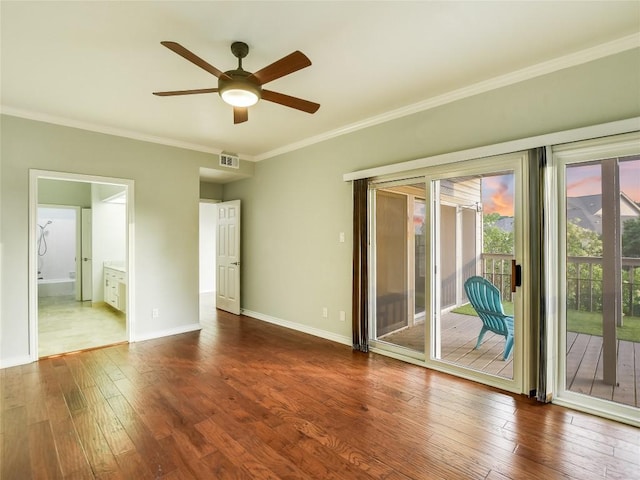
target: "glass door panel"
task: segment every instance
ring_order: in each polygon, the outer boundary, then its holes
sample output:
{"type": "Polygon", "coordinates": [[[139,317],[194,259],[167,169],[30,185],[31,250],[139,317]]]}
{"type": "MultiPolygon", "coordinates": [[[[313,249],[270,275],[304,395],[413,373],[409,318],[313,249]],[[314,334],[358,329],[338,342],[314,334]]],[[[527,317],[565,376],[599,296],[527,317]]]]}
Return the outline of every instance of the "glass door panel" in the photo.
{"type": "Polygon", "coordinates": [[[510,380],[514,378],[513,358],[514,324],[514,295],[511,288],[512,262],[515,258],[516,192],[516,178],[514,170],[456,176],[431,180],[431,194],[433,199],[432,226],[434,280],[432,285],[433,317],[431,359],[465,369],[505,378],[510,380]]]}
{"type": "Polygon", "coordinates": [[[512,260],[525,258],[526,244],[522,197],[528,183],[525,169],[527,152],[430,167],[422,177],[371,184],[370,237],[370,345],[374,348],[415,360],[423,360],[425,365],[522,394],[525,351],[528,345],[522,312],[527,295],[523,289],[512,293],[512,260]],[[498,299],[492,307],[499,308],[485,322],[486,312],[474,308],[464,282],[475,277],[486,283],[498,299]],[[493,328],[483,333],[483,326],[488,322],[493,328]]]}
{"type": "Polygon", "coordinates": [[[565,210],[563,241],[566,254],[564,311],[563,322],[565,367],[563,373],[566,390],[591,397],[636,407],[640,406],[640,369],[638,359],[640,348],[640,156],[570,163],[566,165],[563,185],[565,210]]]}
{"type": "Polygon", "coordinates": [[[423,183],[400,185],[378,189],[374,192],[375,212],[374,222],[375,292],[375,299],[372,334],[372,339],[385,344],[423,353],[425,348],[425,287],[426,267],[425,188],[423,183]]]}

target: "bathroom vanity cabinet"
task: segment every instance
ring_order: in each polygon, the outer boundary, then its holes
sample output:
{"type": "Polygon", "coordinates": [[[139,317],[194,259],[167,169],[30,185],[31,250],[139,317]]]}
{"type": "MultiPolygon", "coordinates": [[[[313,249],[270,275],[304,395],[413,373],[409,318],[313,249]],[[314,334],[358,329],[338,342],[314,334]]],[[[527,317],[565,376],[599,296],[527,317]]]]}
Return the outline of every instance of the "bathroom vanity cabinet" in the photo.
{"type": "Polygon", "coordinates": [[[104,301],[112,307],[123,312],[126,312],[126,272],[121,268],[114,266],[109,266],[105,265],[103,269],[104,275],[104,301]]]}

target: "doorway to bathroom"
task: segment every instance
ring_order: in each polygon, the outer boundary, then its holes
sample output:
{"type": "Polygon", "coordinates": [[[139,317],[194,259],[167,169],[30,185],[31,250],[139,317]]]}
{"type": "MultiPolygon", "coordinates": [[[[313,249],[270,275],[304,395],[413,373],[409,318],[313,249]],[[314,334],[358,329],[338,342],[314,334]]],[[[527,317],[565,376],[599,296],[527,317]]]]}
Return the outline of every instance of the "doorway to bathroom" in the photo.
{"type": "Polygon", "coordinates": [[[30,198],[30,293],[31,355],[34,359],[125,342],[130,340],[132,292],[130,271],[132,236],[132,197],[133,181],[53,172],[31,171],[30,198]]]}

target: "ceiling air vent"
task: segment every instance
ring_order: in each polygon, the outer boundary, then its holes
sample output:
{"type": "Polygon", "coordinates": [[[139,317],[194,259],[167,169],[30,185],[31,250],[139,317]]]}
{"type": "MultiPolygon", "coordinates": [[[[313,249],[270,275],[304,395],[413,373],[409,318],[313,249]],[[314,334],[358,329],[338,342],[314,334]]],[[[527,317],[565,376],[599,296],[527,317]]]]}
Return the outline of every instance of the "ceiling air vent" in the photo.
{"type": "Polygon", "coordinates": [[[225,167],[239,169],[239,157],[235,155],[226,153],[221,153],[219,157],[219,165],[225,167]]]}

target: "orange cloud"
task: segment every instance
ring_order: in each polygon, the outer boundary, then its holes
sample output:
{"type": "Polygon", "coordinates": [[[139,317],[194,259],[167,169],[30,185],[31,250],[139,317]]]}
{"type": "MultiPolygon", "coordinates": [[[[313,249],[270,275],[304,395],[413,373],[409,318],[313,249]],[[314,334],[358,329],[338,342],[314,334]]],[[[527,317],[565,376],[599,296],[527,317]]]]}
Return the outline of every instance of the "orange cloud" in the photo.
{"type": "Polygon", "coordinates": [[[601,193],[601,177],[598,175],[594,175],[570,182],[567,186],[567,197],[574,197],[599,194],[601,193]]]}
{"type": "Polygon", "coordinates": [[[514,203],[513,194],[511,190],[511,184],[513,177],[510,175],[506,176],[485,177],[482,184],[483,194],[483,204],[485,213],[497,213],[503,216],[513,216],[514,203]]]}

